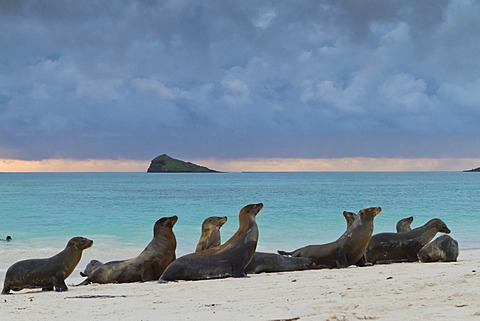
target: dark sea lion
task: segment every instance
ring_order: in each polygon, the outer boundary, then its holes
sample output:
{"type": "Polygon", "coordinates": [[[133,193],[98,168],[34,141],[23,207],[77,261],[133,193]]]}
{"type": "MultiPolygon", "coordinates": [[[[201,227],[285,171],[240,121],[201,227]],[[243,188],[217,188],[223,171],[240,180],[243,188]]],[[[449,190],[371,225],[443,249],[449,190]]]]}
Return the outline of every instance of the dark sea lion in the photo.
{"type": "Polygon", "coordinates": [[[126,260],[108,262],[102,265],[100,261],[90,262],[84,274],[89,276],[79,285],[85,285],[91,283],[117,283],[140,282],[156,280],[160,277],[165,269],[171,262],[175,260],[176,239],[172,229],[178,218],[178,216],[164,217],[156,221],[153,232],[153,239],[137,257],[126,260]]]}
{"type": "Polygon", "coordinates": [[[366,256],[369,262],[376,263],[411,262],[418,261],[417,255],[421,248],[433,239],[438,232],[450,233],[450,230],[442,220],[436,218],[431,220],[424,225],[408,232],[398,233],[381,233],[373,235],[367,249],[366,256]]]}
{"type": "Polygon", "coordinates": [[[84,277],[88,277],[95,269],[104,264],[104,263],[94,259],[95,260],[91,260],[87,265],[84,271],[79,273],[81,274],[80,275],[84,277]]]}
{"type": "Polygon", "coordinates": [[[12,241],[12,237],[9,235],[7,235],[5,239],[0,239],[0,241],[4,241],[8,242],[12,241]]]}
{"type": "Polygon", "coordinates": [[[359,211],[358,216],[353,222],[351,226],[335,241],[330,243],[319,245],[310,245],[291,252],[279,251],[277,252],[282,255],[290,255],[293,257],[308,257],[319,267],[340,268],[347,267],[358,262],[365,253],[368,244],[372,235],[374,226],[373,221],[375,216],[381,211],[381,207],[368,207],[359,211]]]}
{"type": "MultiPolygon", "coordinates": [[[[345,211],[344,210],[343,215],[346,220],[347,224],[347,231],[349,227],[350,228],[356,219],[359,219],[359,217],[356,213],[345,211]]],[[[365,255],[361,255],[363,256],[354,264],[357,266],[362,267],[367,266],[371,266],[372,264],[366,260],[366,259],[365,255]]]]}
{"type": "Polygon", "coordinates": [[[312,260],[306,257],[292,257],[280,255],[276,253],[255,252],[252,259],[245,269],[246,274],[268,273],[271,272],[279,272],[296,271],[310,269],[315,268],[315,265],[312,260]]]}
{"type": "Polygon", "coordinates": [[[81,259],[82,251],[92,246],[93,241],[83,237],[73,237],[67,244],[64,250],[52,257],[41,259],[30,259],[17,262],[10,266],[6,273],[2,294],[10,294],[10,290],[19,291],[25,288],[29,289],[34,288],[41,288],[45,291],[67,291],[68,289],[65,283],[65,279],[71,274],[81,259]]]}
{"type": "Polygon", "coordinates": [[[411,216],[402,219],[398,221],[396,225],[396,229],[397,233],[400,233],[412,231],[411,224],[413,221],[413,216],[411,216]]]}
{"type": "Polygon", "coordinates": [[[197,244],[196,248],[196,252],[198,252],[214,247],[221,245],[221,240],[220,229],[227,220],[226,216],[221,217],[213,216],[204,220],[202,224],[202,231],[201,236],[197,244]]]}
{"type": "Polygon", "coordinates": [[[245,276],[245,268],[250,262],[255,252],[258,240],[258,229],[255,218],[259,211],[263,208],[263,203],[251,204],[242,208],[239,214],[239,227],[236,233],[225,243],[219,246],[202,251],[186,255],[179,258],[170,264],[160,278],[161,283],[168,281],[183,280],[199,280],[229,277],[241,277],[245,276]]]}
{"type": "Polygon", "coordinates": [[[418,253],[418,257],[421,262],[456,262],[459,254],[459,249],[458,242],[449,235],[441,235],[439,237],[422,247],[418,253]]]}

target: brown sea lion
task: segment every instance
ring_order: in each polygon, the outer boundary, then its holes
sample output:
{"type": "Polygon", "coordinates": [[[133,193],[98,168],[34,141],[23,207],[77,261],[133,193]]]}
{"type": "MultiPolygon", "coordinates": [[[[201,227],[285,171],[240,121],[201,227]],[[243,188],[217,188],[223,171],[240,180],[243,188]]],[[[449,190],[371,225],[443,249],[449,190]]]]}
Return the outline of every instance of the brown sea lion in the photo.
{"type": "Polygon", "coordinates": [[[450,230],[442,220],[436,218],[431,220],[424,225],[408,232],[398,233],[381,233],[373,235],[367,248],[366,257],[369,262],[376,263],[411,262],[418,261],[417,255],[420,249],[433,239],[438,232],[450,233],[450,230]]]}
{"type": "Polygon", "coordinates": [[[358,216],[350,227],[335,241],[330,243],[319,245],[310,245],[291,252],[279,251],[277,252],[282,255],[290,255],[294,257],[308,257],[319,267],[340,268],[347,267],[358,262],[364,254],[372,234],[374,225],[373,222],[375,216],[381,211],[381,207],[368,207],[359,211],[358,216]]]}
{"type": "Polygon", "coordinates": [[[396,225],[396,229],[397,233],[400,233],[412,231],[411,224],[413,221],[413,216],[411,216],[402,219],[398,221],[396,225]]]}
{"type": "Polygon", "coordinates": [[[245,276],[245,268],[249,263],[255,252],[258,240],[258,229],[255,218],[259,211],[263,208],[263,203],[251,204],[242,208],[239,214],[239,227],[236,233],[225,243],[219,246],[202,251],[186,255],[179,258],[170,264],[160,278],[161,283],[169,281],[182,280],[199,280],[229,277],[241,277],[245,276]]]}
{"type": "Polygon", "coordinates": [[[418,253],[418,259],[422,262],[456,262],[459,254],[459,249],[458,242],[449,235],[441,235],[439,237],[422,247],[418,253]]]}
{"type": "Polygon", "coordinates": [[[155,222],[153,232],[153,239],[137,257],[126,260],[109,262],[102,264],[98,261],[89,263],[90,267],[87,266],[88,270],[86,269],[84,273],[88,277],[79,285],[85,285],[91,283],[119,283],[140,282],[156,280],[159,278],[165,269],[171,262],[175,260],[176,239],[172,229],[178,218],[176,215],[171,217],[163,217],[155,222]]]}
{"type": "Polygon", "coordinates": [[[10,290],[19,291],[25,288],[42,288],[43,291],[67,291],[68,289],[65,283],[65,279],[71,274],[81,259],[82,251],[92,246],[93,241],[83,237],[73,237],[68,242],[64,250],[52,257],[41,259],[32,259],[20,261],[13,264],[6,272],[2,294],[10,294],[10,290]]]}
{"type": "Polygon", "coordinates": [[[226,216],[221,217],[213,216],[204,220],[202,224],[202,231],[201,236],[197,244],[196,248],[196,252],[198,252],[214,247],[221,245],[221,240],[220,229],[227,220],[226,216]]]}

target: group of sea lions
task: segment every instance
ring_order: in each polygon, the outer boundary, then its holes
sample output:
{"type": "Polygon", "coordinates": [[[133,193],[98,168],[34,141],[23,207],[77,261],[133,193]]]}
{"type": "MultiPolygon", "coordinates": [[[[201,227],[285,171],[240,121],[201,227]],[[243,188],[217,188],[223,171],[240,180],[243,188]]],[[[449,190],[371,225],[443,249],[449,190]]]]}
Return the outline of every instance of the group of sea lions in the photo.
{"type": "MultiPolygon", "coordinates": [[[[458,255],[458,242],[446,235],[442,236],[431,242],[437,232],[450,233],[448,227],[439,219],[432,219],[424,225],[414,229],[409,228],[414,217],[403,219],[397,224],[397,233],[382,233],[373,235],[373,220],[381,211],[381,207],[369,207],[362,209],[357,213],[342,212],[348,224],[346,230],[336,241],[320,245],[309,245],[291,252],[281,251],[274,253],[256,252],[258,237],[258,227],[255,219],[264,204],[248,204],[239,211],[239,228],[227,242],[221,244],[220,228],[227,221],[227,217],[209,217],[202,223],[202,233],[195,252],[176,258],[175,254],[177,243],[172,229],[179,217],[175,216],[161,218],[154,224],[153,239],[137,257],[131,259],[104,263],[93,259],[80,274],[86,278],[80,285],[92,283],[120,283],[154,281],[164,282],[180,280],[200,280],[230,277],[242,277],[248,274],[266,272],[278,272],[325,268],[343,268],[351,265],[364,266],[381,263],[423,261],[421,262],[444,261],[455,261],[458,255]]],[[[26,260],[15,263],[7,270],[2,294],[10,294],[10,290],[19,291],[25,288],[41,288],[45,291],[68,291],[65,280],[72,272],[80,261],[83,250],[91,247],[94,241],[81,237],[74,237],[68,243],[65,249],[51,258],[26,260]]]]}

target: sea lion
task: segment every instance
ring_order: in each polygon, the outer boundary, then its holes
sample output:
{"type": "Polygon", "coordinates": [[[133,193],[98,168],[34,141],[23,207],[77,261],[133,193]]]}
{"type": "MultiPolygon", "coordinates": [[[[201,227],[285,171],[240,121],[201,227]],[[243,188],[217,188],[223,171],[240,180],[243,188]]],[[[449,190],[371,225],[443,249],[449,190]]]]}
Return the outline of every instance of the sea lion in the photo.
{"type": "Polygon", "coordinates": [[[176,239],[172,229],[178,218],[176,215],[171,217],[163,217],[155,222],[153,232],[153,239],[137,257],[125,260],[108,262],[104,264],[98,261],[91,261],[84,272],[87,277],[80,285],[85,285],[91,283],[117,283],[140,282],[156,280],[160,277],[165,269],[171,262],[175,260],[176,239]]]}
{"type": "MultiPolygon", "coordinates": [[[[345,211],[344,210],[343,215],[346,220],[347,224],[347,231],[349,227],[350,228],[356,219],[359,219],[359,217],[356,213],[345,211]]],[[[369,262],[367,260],[364,254],[362,256],[355,264],[355,265],[361,267],[370,266],[373,265],[369,262]]]]}
{"type": "Polygon", "coordinates": [[[315,265],[310,258],[304,257],[292,257],[280,255],[276,253],[255,252],[250,262],[245,269],[246,274],[251,274],[275,272],[281,272],[294,271],[305,270],[315,268],[315,265]]]}
{"type": "Polygon", "coordinates": [[[279,251],[277,252],[282,255],[290,255],[294,257],[309,257],[318,267],[339,268],[343,268],[356,263],[361,259],[364,254],[372,234],[374,225],[373,222],[375,216],[381,211],[381,207],[368,207],[359,211],[358,216],[353,222],[351,226],[335,241],[330,243],[319,245],[310,245],[291,252],[279,251]]]}
{"type": "Polygon", "coordinates": [[[413,221],[413,216],[411,216],[402,219],[398,221],[396,225],[396,229],[397,233],[401,233],[410,231],[412,230],[411,225],[411,224],[413,221]]]}
{"type": "Polygon", "coordinates": [[[19,291],[25,288],[42,288],[43,291],[50,291],[54,290],[59,292],[68,290],[65,280],[73,271],[81,259],[82,251],[92,246],[93,241],[83,237],[73,237],[68,242],[64,250],[52,257],[41,259],[30,259],[17,262],[10,266],[6,272],[2,294],[10,294],[10,290],[19,291]]]}
{"type": "Polygon", "coordinates": [[[450,233],[450,230],[442,220],[436,218],[429,221],[425,224],[408,232],[398,233],[381,233],[373,235],[367,248],[366,257],[369,262],[376,263],[411,262],[418,261],[417,255],[420,249],[433,239],[438,232],[450,233]]]}
{"type": "Polygon", "coordinates": [[[226,216],[221,217],[213,216],[204,220],[202,224],[202,231],[201,236],[196,247],[196,251],[194,252],[199,252],[210,248],[218,246],[221,244],[221,240],[220,229],[227,220],[226,216]]]}
{"type": "Polygon", "coordinates": [[[422,247],[418,253],[418,259],[422,262],[456,262],[459,254],[459,249],[458,242],[449,235],[441,235],[439,237],[422,247]]]}
{"type": "Polygon", "coordinates": [[[250,262],[255,252],[258,240],[258,228],[255,219],[256,216],[263,207],[263,203],[247,205],[240,210],[239,217],[239,227],[235,234],[225,243],[219,246],[202,251],[193,253],[180,257],[169,265],[160,278],[159,283],[178,280],[199,280],[229,277],[241,277],[245,276],[245,268],[250,262]]]}

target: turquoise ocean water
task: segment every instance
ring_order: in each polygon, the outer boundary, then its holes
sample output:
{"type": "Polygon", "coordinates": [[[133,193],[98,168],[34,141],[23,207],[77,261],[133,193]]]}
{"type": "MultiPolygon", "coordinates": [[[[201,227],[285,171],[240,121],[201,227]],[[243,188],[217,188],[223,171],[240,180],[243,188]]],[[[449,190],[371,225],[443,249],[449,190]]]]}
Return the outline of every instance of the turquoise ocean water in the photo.
{"type": "Polygon", "coordinates": [[[395,230],[396,221],[407,216],[414,215],[413,227],[417,227],[436,217],[443,219],[452,231],[451,235],[459,241],[461,250],[480,249],[480,174],[456,172],[386,172],[336,173],[226,173],[204,174],[104,173],[0,173],[0,239],[11,234],[13,242],[0,242],[0,273],[18,259],[50,256],[60,251],[72,236],[84,236],[94,240],[94,246],[85,252],[82,263],[94,258],[104,260],[129,258],[137,255],[151,239],[154,221],[164,216],[178,215],[179,219],[174,229],[177,239],[177,256],[193,252],[199,237],[201,223],[208,216],[228,216],[228,221],[222,228],[222,240],[227,240],[238,228],[238,212],[245,204],[263,202],[264,208],[257,217],[260,233],[258,249],[266,251],[289,250],[309,244],[319,244],[334,240],[345,231],[346,224],[342,214],[343,210],[356,211],[367,206],[381,206],[383,210],[375,220],[375,233],[395,230]]]}

